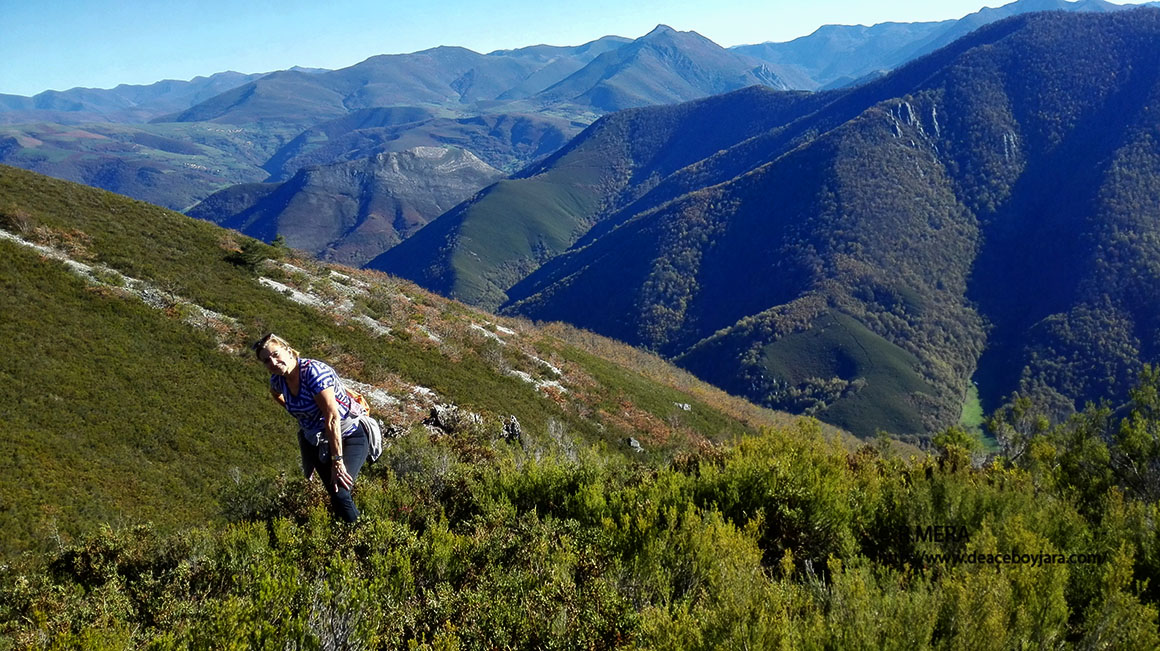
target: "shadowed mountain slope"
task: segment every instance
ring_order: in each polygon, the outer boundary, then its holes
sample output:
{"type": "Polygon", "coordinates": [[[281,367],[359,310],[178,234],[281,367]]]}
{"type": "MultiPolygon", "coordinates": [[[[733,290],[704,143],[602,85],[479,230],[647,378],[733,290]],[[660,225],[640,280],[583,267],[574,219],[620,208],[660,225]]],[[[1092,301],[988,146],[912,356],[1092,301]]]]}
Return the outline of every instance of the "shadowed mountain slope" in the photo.
{"type": "Polygon", "coordinates": [[[368,263],[368,267],[406,275],[439,292],[494,309],[507,299],[506,290],[552,256],[559,254],[620,207],[631,203],[664,177],[731,144],[788,121],[809,110],[818,99],[805,93],[782,93],[758,86],[728,94],[674,107],[628,110],[600,120],[547,160],[520,173],[518,180],[500,182],[441,218],[415,236],[368,263]],[[738,119],[717,119],[730,113],[738,119]]]}
{"type": "Polygon", "coordinates": [[[1016,392],[1036,394],[1062,415],[1089,399],[1122,398],[1141,361],[1156,360],[1160,306],[1143,288],[1158,281],[1154,239],[1158,214],[1154,103],[1160,88],[1155,52],[1160,43],[1160,10],[1143,9],[1109,14],[1032,14],[993,24],[872,84],[845,92],[783,98],[791,110],[779,115],[754,107],[755,92],[640,112],[639,133],[609,135],[633,114],[608,116],[550,160],[431,224],[430,240],[413,239],[374,262],[445,292],[487,305],[506,297],[505,312],[542,320],[563,320],[672,356],[707,380],[767,404],[814,413],[868,436],[879,428],[899,434],[922,434],[956,422],[972,376],[989,408],[1016,392]],[[534,193],[583,169],[593,176],[566,187],[572,193],[589,187],[586,212],[533,213],[549,222],[547,233],[571,232],[576,242],[564,255],[530,247],[540,231],[520,225],[525,251],[487,269],[489,241],[475,237],[520,214],[524,193],[534,193]],[[751,123],[736,116],[766,113],[771,121],[757,132],[681,158],[694,129],[662,131],[670,111],[707,110],[726,109],[697,123],[751,123]],[[651,142],[680,164],[641,176],[649,164],[623,154],[622,142],[651,142]],[[404,255],[436,262],[407,270],[404,255]]]}
{"type": "Polygon", "coordinates": [[[438,147],[419,147],[402,152],[392,152],[344,163],[301,169],[294,177],[282,184],[239,185],[217,193],[194,207],[188,214],[268,241],[281,234],[287,245],[327,260],[357,266],[387,250],[457,204],[499,179],[503,174],[464,150],[438,147]]]}

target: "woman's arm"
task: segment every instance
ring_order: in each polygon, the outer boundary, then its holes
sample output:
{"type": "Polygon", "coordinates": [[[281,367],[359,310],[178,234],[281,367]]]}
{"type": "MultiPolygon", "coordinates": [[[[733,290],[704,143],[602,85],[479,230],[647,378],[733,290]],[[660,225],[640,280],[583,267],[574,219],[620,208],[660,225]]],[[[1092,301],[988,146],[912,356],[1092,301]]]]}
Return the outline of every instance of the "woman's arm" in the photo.
{"type": "Polygon", "coordinates": [[[286,401],[281,391],[278,390],[271,387],[270,391],[273,398],[281,407],[286,408],[286,401]]]}
{"type": "Polygon", "coordinates": [[[336,484],[336,488],[340,486],[349,490],[353,485],[353,480],[349,474],[342,459],[342,439],[341,435],[342,421],[338,404],[335,399],[333,387],[329,387],[314,396],[316,403],[323,413],[325,421],[325,432],[329,446],[330,455],[332,462],[332,478],[336,484]]]}

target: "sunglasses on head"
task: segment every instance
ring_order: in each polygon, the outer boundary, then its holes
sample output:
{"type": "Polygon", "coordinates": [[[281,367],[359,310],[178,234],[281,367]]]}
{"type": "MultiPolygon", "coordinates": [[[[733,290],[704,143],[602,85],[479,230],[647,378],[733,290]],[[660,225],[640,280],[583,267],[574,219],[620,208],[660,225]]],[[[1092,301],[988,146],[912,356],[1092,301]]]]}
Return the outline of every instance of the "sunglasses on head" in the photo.
{"type": "Polygon", "coordinates": [[[251,346],[252,350],[260,356],[260,352],[268,345],[272,343],[285,348],[289,348],[289,343],[273,333],[268,333],[251,346]]]}

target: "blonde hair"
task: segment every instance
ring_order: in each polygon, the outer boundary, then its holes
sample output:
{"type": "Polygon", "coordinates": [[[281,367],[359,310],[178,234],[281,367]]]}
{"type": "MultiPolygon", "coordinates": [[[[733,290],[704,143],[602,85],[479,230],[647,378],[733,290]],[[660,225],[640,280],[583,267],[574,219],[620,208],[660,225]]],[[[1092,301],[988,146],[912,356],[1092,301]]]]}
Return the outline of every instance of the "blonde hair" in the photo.
{"type": "Polygon", "coordinates": [[[298,351],[290,346],[287,341],[273,333],[268,333],[252,346],[258,359],[262,362],[261,352],[271,345],[275,345],[284,349],[291,353],[297,360],[300,356],[298,351]]]}

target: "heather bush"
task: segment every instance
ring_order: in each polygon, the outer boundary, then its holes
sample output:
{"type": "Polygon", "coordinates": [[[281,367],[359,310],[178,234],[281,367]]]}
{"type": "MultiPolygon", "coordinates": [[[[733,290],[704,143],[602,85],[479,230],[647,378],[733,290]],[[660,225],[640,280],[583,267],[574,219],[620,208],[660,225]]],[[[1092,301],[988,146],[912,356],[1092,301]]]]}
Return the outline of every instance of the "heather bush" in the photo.
{"type": "MultiPolygon", "coordinates": [[[[1080,508],[1073,485],[1044,481],[1041,468],[1013,465],[999,459],[979,467],[942,456],[901,459],[867,446],[852,452],[830,442],[808,421],[792,429],[770,430],[655,467],[593,447],[575,454],[531,453],[514,444],[493,441],[491,461],[481,462],[448,434],[433,440],[416,428],[362,474],[356,496],[364,516],[356,525],[337,524],[309,483],[276,475],[235,481],[221,497],[232,524],[167,534],[148,527],[100,532],[33,562],[0,570],[0,631],[13,647],[293,648],[548,649],[677,648],[1154,648],[1158,640],[1155,594],[1157,506],[1113,486],[1096,507],[1080,508]],[[986,563],[955,560],[953,554],[1093,554],[1091,563],[986,563]]],[[[1033,449],[1028,460],[1049,458],[1033,449]]]]}

